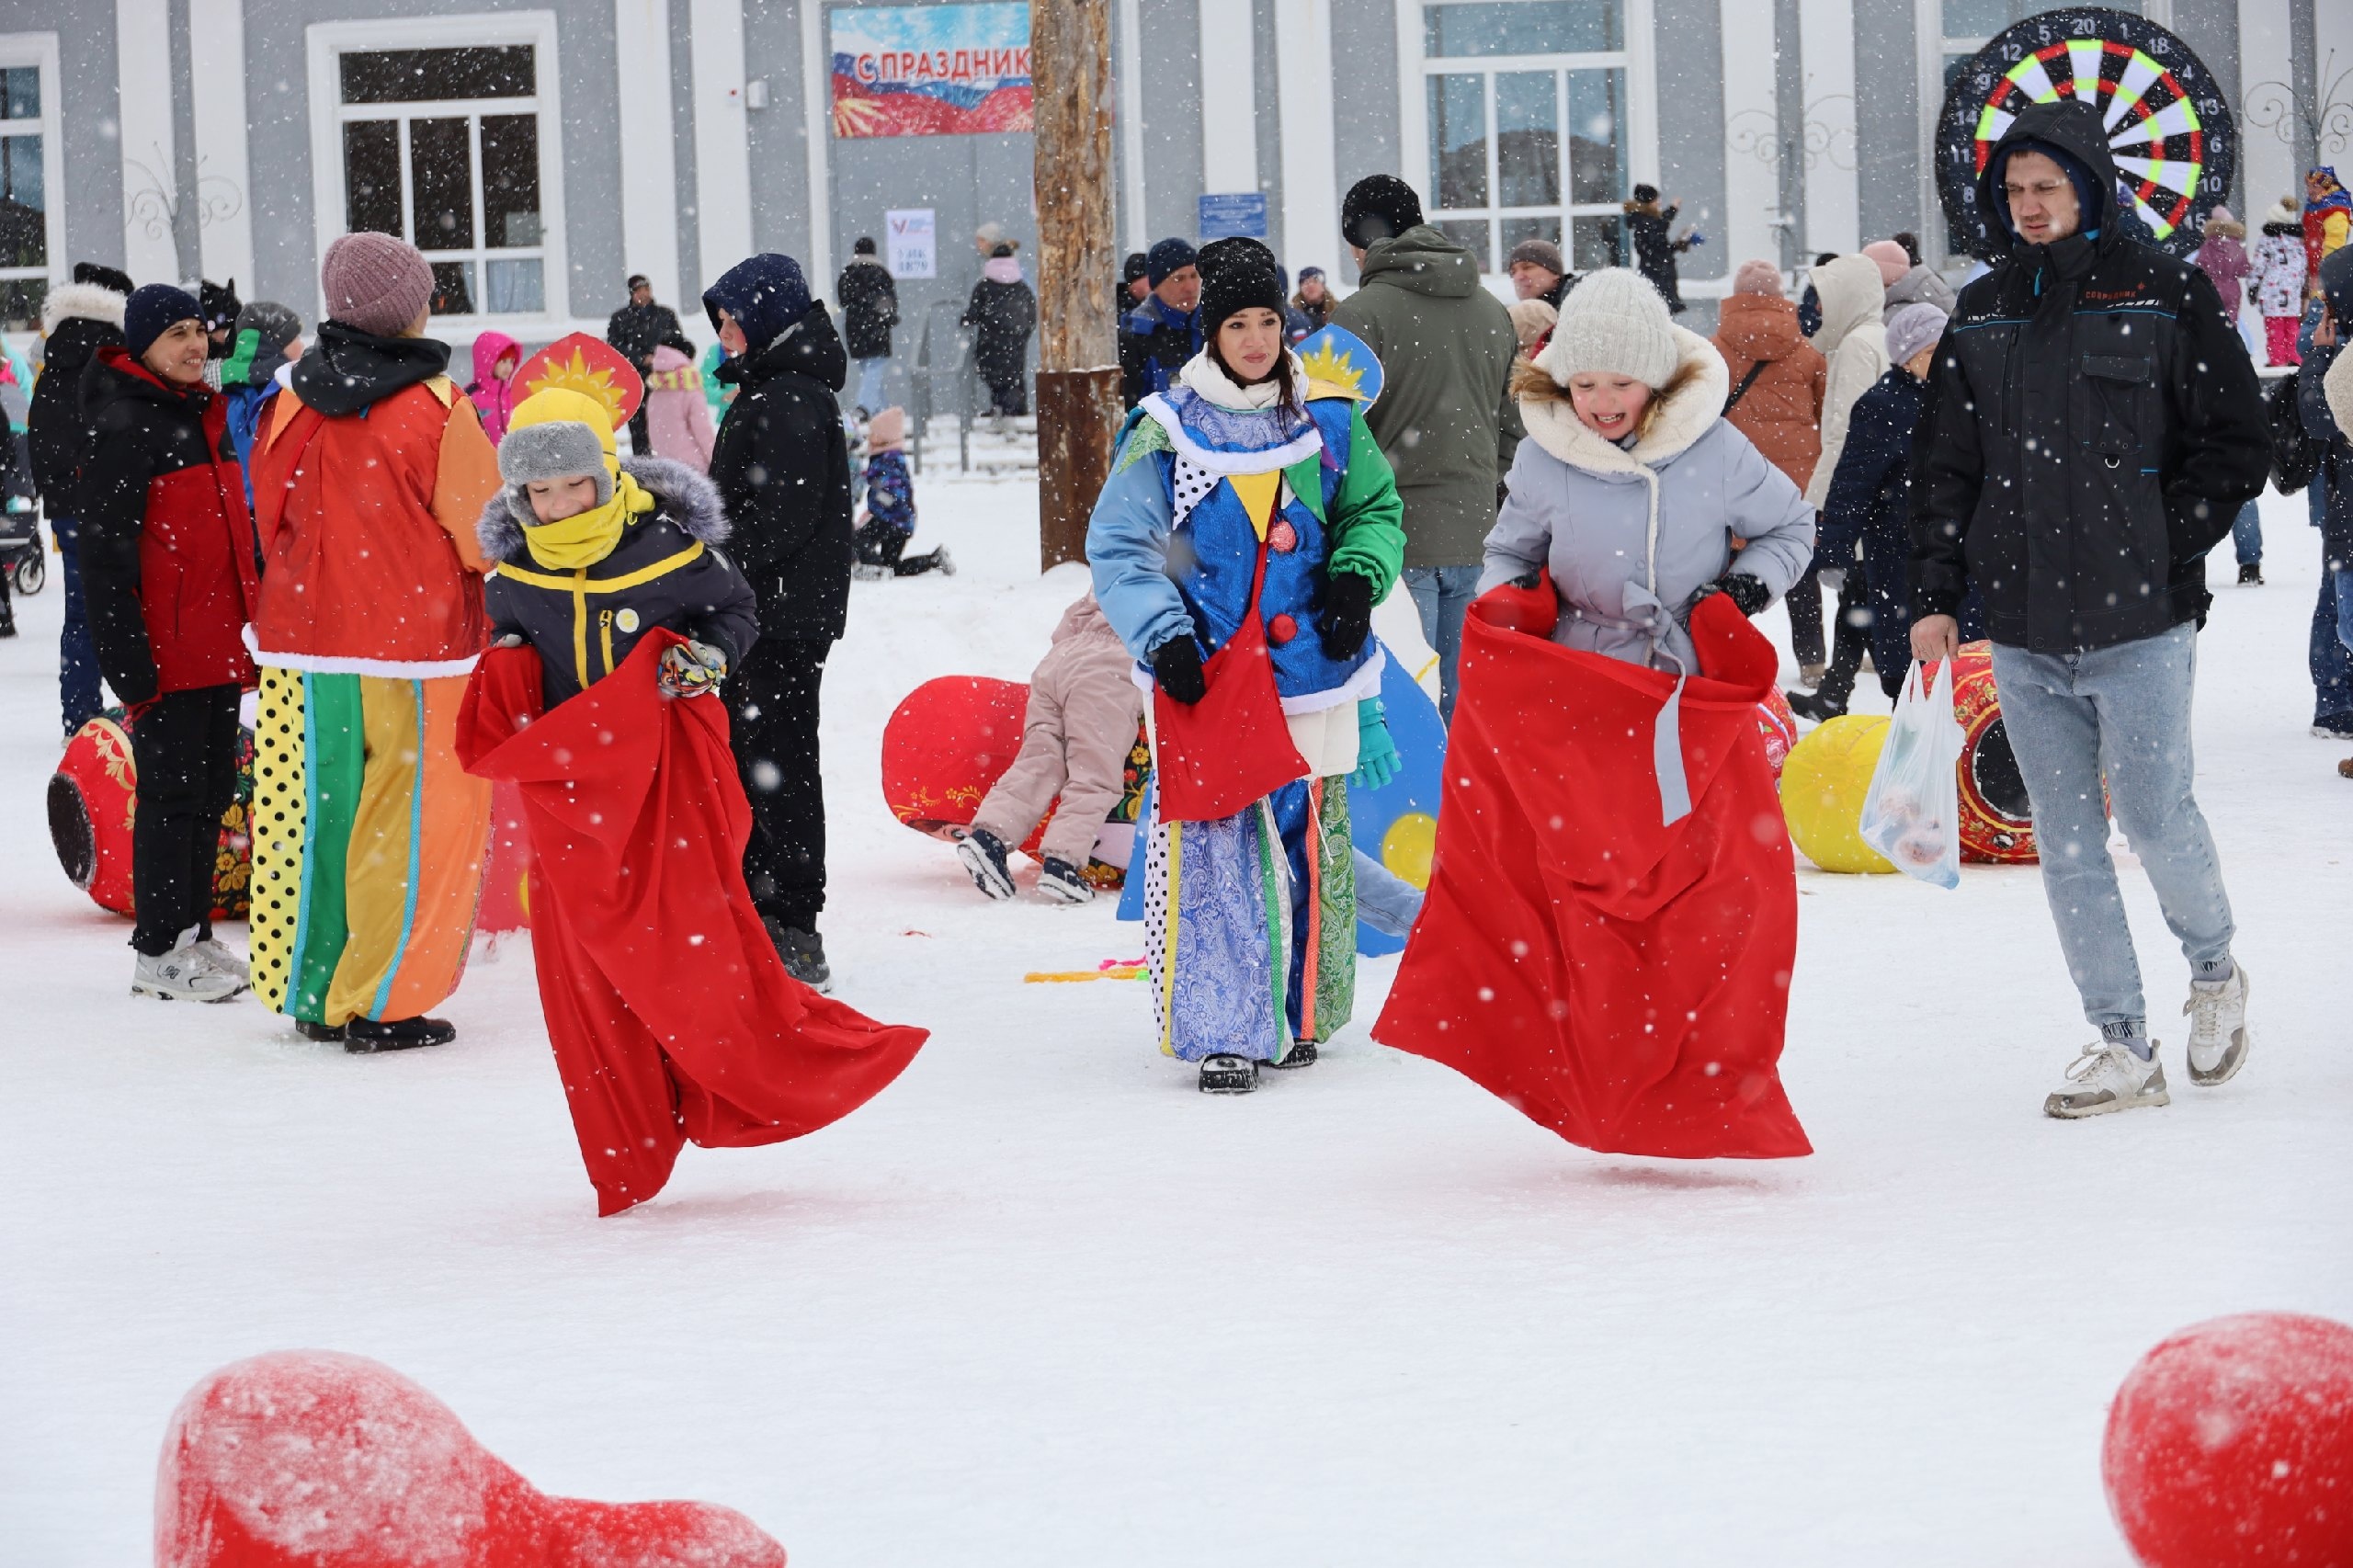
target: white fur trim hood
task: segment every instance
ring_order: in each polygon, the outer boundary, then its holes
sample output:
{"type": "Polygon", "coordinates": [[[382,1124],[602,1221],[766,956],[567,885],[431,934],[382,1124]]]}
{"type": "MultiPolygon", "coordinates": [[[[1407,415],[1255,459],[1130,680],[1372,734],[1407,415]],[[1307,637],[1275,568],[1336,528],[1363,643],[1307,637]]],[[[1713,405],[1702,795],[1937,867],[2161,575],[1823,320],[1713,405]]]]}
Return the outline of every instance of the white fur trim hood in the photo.
{"type": "Polygon", "coordinates": [[[1521,398],[1518,403],[1529,436],[1550,456],[1593,473],[1632,473],[1681,454],[1719,421],[1730,387],[1729,372],[1722,357],[1709,340],[1684,327],[1672,325],[1677,354],[1677,375],[1688,377],[1664,395],[1648,428],[1630,451],[1583,425],[1566,398],[1539,400],[1521,398]]]}
{"type": "Polygon", "coordinates": [[[44,334],[53,334],[62,322],[77,317],[97,320],[119,329],[124,323],[127,297],[96,283],[68,283],[51,290],[46,297],[41,316],[44,334]]]}

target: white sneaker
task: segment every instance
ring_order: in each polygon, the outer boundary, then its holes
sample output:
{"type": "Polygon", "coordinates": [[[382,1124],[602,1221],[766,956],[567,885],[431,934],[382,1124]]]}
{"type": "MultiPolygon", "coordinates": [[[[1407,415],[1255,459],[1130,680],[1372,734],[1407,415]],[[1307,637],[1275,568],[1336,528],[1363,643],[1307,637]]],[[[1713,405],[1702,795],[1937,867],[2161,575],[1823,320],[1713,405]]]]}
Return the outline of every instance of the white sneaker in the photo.
{"type": "Polygon", "coordinates": [[[2199,1086],[2214,1086],[2227,1081],[2242,1067],[2251,1043],[2251,1032],[2245,1022],[2249,980],[2243,965],[2237,965],[2229,980],[2210,983],[2193,981],[2182,1012],[2191,1018],[2188,1055],[2190,1080],[2199,1086]]]}
{"type": "Polygon", "coordinates": [[[2068,1085],[2046,1096],[2045,1114],[2058,1119],[2079,1119],[2133,1108],[2168,1105],[2171,1101],[2153,1040],[2151,1058],[2144,1062],[2124,1044],[2097,1041],[2085,1047],[2076,1061],[2065,1070],[2068,1085]]]}
{"type": "Polygon", "coordinates": [[[216,937],[207,937],[191,945],[190,952],[220,972],[244,985],[250,985],[250,972],[248,961],[216,937]]]}
{"type": "Polygon", "coordinates": [[[162,955],[138,955],[131,994],[166,1000],[185,999],[210,1003],[229,1001],[247,989],[247,983],[216,968],[197,950],[196,945],[184,938],[180,945],[162,955]]]}

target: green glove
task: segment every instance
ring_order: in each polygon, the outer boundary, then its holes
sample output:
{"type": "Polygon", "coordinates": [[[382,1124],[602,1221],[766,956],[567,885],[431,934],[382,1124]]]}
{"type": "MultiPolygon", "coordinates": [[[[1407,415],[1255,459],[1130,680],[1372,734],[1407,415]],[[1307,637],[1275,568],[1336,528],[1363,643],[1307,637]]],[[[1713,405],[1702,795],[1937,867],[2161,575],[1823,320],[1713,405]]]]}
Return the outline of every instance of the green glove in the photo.
{"type": "Polygon", "coordinates": [[[256,329],[247,329],[237,334],[233,353],[223,364],[222,373],[223,388],[233,388],[249,385],[250,375],[260,341],[260,332],[256,329]]]}
{"type": "Polygon", "coordinates": [[[1358,705],[1359,756],[1358,767],[1347,780],[1352,789],[1379,790],[1395,779],[1400,768],[1400,756],[1385,721],[1383,705],[1378,698],[1361,699],[1358,705]]]}

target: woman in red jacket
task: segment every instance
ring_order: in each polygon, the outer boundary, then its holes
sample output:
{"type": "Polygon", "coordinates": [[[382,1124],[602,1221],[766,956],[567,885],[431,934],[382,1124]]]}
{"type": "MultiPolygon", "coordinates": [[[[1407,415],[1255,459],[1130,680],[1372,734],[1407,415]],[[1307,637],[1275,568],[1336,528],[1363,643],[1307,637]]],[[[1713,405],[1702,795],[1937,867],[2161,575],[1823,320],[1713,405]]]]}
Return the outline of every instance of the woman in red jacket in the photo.
{"type": "Polygon", "coordinates": [[[102,675],[128,709],[137,775],[133,852],[136,966],[131,994],[165,999],[229,1000],[248,987],[246,963],[212,937],[208,921],[221,817],[234,795],[241,690],[256,674],[242,640],[257,593],[255,543],[241,471],[227,438],[225,404],[202,379],[210,347],[198,299],[173,286],[150,285],[132,293],[125,309],[123,347],[104,347],[84,373],[81,405],[94,434],[90,460],[84,472],[80,540],[85,596],[102,675]]]}

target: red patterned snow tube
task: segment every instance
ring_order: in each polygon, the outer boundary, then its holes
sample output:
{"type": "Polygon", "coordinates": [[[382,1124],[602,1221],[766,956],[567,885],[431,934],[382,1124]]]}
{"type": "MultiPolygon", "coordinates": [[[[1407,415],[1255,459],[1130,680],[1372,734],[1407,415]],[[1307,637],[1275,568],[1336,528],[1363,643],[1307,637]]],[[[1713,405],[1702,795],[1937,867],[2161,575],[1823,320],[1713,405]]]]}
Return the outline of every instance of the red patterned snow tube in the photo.
{"type": "MultiPolygon", "coordinates": [[[[102,908],[124,915],[133,915],[132,846],[136,800],[136,763],[119,710],[111,710],[84,725],[69,743],[47,790],[47,811],[53,846],[64,873],[102,908]]],[[[237,792],[223,817],[215,867],[212,920],[243,919],[248,914],[251,852],[249,814],[253,797],[254,741],[251,730],[240,731],[237,792]]]]}
{"type": "Polygon", "coordinates": [[[1956,715],[1964,732],[1964,744],[1958,767],[1961,812],[1960,833],[1962,859],[1978,863],[2033,863],[2037,854],[2026,785],[2003,722],[1987,641],[1963,644],[1955,662],[1954,699],[1956,715]]]}

